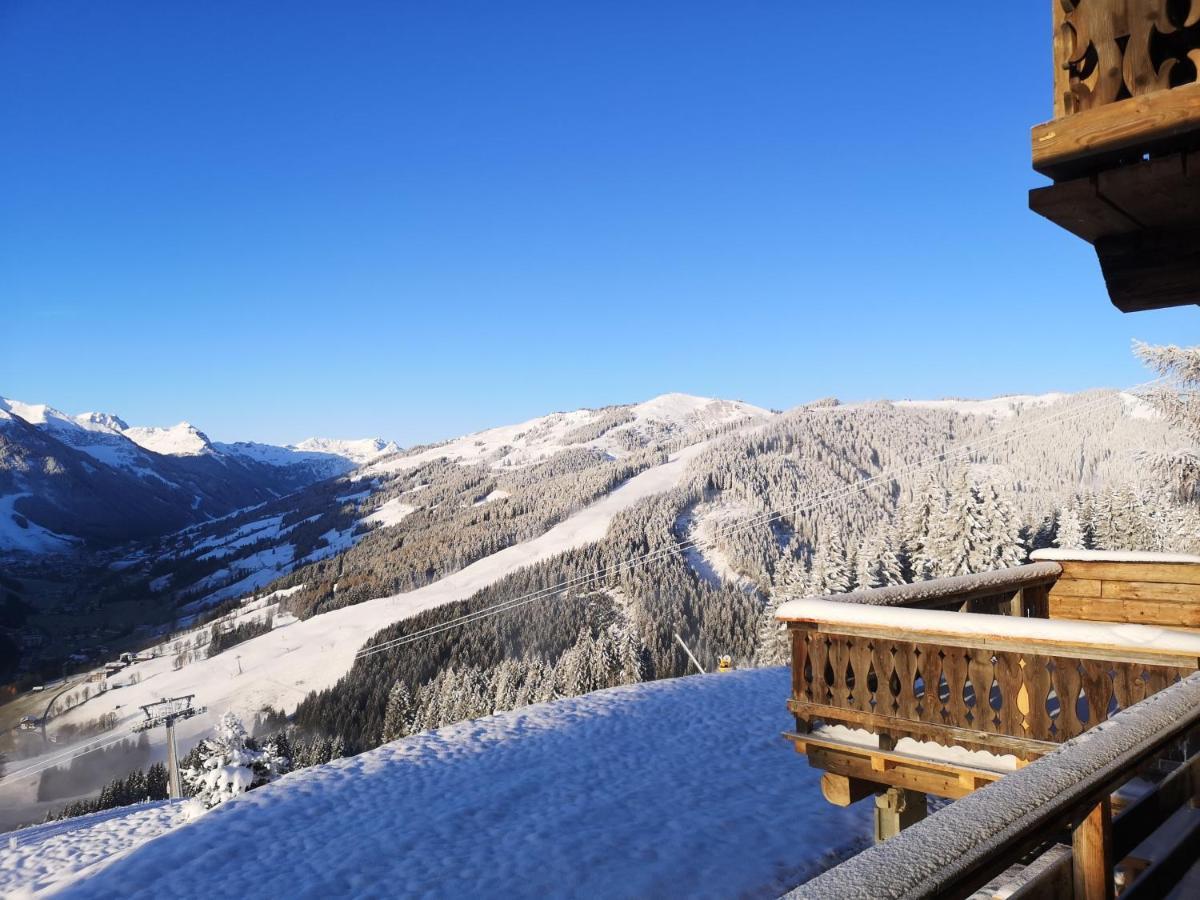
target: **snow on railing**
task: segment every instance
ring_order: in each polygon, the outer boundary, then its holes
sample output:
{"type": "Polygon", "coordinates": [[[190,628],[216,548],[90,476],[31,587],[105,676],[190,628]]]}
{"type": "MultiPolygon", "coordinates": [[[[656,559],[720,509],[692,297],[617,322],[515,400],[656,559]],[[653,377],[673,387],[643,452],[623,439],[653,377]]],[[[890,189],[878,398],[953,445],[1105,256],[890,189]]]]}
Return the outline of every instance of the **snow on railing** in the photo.
{"type": "Polygon", "coordinates": [[[989,647],[1029,649],[1042,647],[1046,653],[1060,653],[1066,648],[1085,649],[1090,657],[1124,659],[1180,665],[1195,664],[1200,657],[1200,633],[1139,624],[1044,619],[834,602],[822,599],[804,599],[785,602],[777,611],[777,619],[791,623],[866,628],[880,633],[901,634],[907,639],[961,647],[979,646],[985,638],[989,647]]]}
{"type": "MultiPolygon", "coordinates": [[[[939,608],[964,604],[974,600],[1012,594],[1021,589],[1048,587],[1062,574],[1062,568],[1055,562],[1037,562],[1030,564],[981,573],[941,578],[918,582],[823,596],[810,599],[835,601],[841,603],[924,608],[939,608]]],[[[779,618],[785,618],[780,610],[779,618]]]]}
{"type": "Polygon", "coordinates": [[[1183,564],[1200,565],[1200,555],[1149,551],[1125,551],[1060,548],[1046,548],[1033,551],[1030,558],[1036,561],[1071,562],[1097,562],[1147,564],[1183,564]]]}
{"type": "MultiPolygon", "coordinates": [[[[1196,673],[1120,713],[1022,769],[971,794],[796,889],[789,897],[888,900],[933,896],[964,897],[1025,856],[1053,843],[1065,827],[1073,828],[1073,895],[1080,898],[1098,885],[1112,891],[1114,847],[1128,846],[1138,835],[1120,835],[1125,816],[1110,825],[1109,795],[1137,773],[1138,767],[1200,726],[1200,673],[1196,673]]],[[[1138,816],[1137,829],[1157,828],[1191,793],[1179,791],[1160,807],[1151,821],[1138,816]]]]}

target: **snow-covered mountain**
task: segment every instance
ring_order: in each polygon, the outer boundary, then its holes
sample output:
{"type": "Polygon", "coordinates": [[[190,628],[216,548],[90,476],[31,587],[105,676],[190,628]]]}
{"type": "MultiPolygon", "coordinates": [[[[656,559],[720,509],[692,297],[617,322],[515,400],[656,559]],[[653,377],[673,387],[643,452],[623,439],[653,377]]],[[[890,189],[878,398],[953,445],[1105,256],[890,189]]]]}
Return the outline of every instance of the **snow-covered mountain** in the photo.
{"type": "Polygon", "coordinates": [[[497,469],[528,466],[569,448],[592,448],[617,459],[647,445],[674,439],[692,440],[699,435],[743,425],[766,422],[774,415],[771,411],[743,402],[669,393],[642,403],[554,413],[512,425],[492,428],[409,453],[385,458],[361,470],[364,476],[392,473],[414,468],[441,457],[465,464],[484,462],[497,469]]]}
{"type": "Polygon", "coordinates": [[[254,443],[216,443],[187,421],[170,427],[130,426],[117,415],[94,412],[71,415],[47,405],[0,398],[0,552],[49,553],[155,536],[198,521],[204,521],[347,472],[399,449],[395,444],[377,439],[351,440],[310,439],[300,445],[283,447],[254,443]]]}
{"type": "MultiPolygon", "coordinates": [[[[298,718],[298,723],[365,749],[380,735],[379,704],[401,674],[416,692],[447,665],[472,678],[472,667],[491,673],[510,648],[525,647],[567,679],[579,635],[640,632],[657,678],[682,673],[688,665],[671,634],[675,627],[704,660],[723,652],[750,659],[761,599],[785,564],[821,550],[820,534],[840,527],[850,558],[868,558],[889,520],[906,521],[921,479],[887,485],[878,474],[940,459],[950,447],[981,440],[990,450],[969,461],[970,474],[996,487],[1015,508],[1024,533],[1042,540],[1065,502],[1122,484],[1139,449],[1167,444],[1170,428],[1121,394],[1094,392],[1055,399],[808,405],[780,414],[736,402],[672,394],[637,404],[558,413],[371,460],[347,474],[96,557],[98,569],[65,575],[50,597],[46,572],[4,585],[21,603],[55,609],[44,621],[70,622],[62,596],[99,610],[89,634],[52,634],[39,622],[12,633],[24,671],[49,671],[56,639],[74,649],[127,647],[148,651],[134,678],[55,716],[55,728],[83,728],[101,716],[130,727],[142,702],[194,692],[215,713],[231,710],[249,719],[266,706],[298,718]],[[575,594],[513,609],[511,619],[488,620],[483,641],[472,631],[446,630],[420,651],[355,658],[363,646],[441,623],[448,617],[577,578],[608,562],[643,554],[654,547],[653,561],[575,594]],[[215,634],[237,641],[236,654],[211,648],[215,634]],[[118,597],[127,612],[107,617],[109,597],[118,597]],[[785,520],[764,521],[769,510],[790,510],[785,520]],[[827,496],[845,497],[843,505],[819,507],[827,496]],[[662,552],[691,538],[700,545],[662,552]],[[822,509],[821,516],[794,512],[807,506],[822,509]],[[128,609],[142,630],[131,634],[128,609]]],[[[192,742],[212,726],[212,713],[180,723],[180,741],[192,742]]],[[[17,416],[8,425],[30,446],[53,437],[17,416]]],[[[30,822],[48,812],[27,796],[6,795],[30,822]]],[[[91,457],[58,441],[65,472],[91,457]]],[[[426,711],[442,708],[423,694],[426,711]]],[[[209,453],[167,461],[211,459],[209,453]]]]}

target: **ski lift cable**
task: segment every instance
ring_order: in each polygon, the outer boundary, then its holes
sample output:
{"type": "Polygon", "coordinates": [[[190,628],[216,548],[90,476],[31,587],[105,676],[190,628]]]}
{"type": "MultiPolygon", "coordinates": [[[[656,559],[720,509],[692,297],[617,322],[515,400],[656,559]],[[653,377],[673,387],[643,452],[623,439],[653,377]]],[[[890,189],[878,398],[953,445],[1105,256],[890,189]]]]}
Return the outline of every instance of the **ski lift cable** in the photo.
{"type": "Polygon", "coordinates": [[[69,762],[79,757],[113,745],[132,736],[135,733],[131,730],[91,747],[75,750],[66,750],[18,770],[6,774],[0,779],[0,783],[8,782],[35,775],[66,762],[69,762]]]}
{"type": "Polygon", "coordinates": [[[1161,377],[1116,393],[1092,400],[1066,411],[1041,418],[1027,426],[996,435],[943,452],[930,459],[885,471],[833,490],[813,500],[808,500],[789,509],[769,512],[718,531],[705,540],[694,538],[668,546],[621,563],[616,563],[601,569],[482,609],[361,650],[356,656],[356,660],[388,650],[543,599],[547,599],[589,582],[607,579],[614,575],[664,556],[695,547],[706,547],[716,540],[802,512],[811,512],[833,501],[843,499],[861,492],[871,484],[907,476],[1026,436],[1049,427],[1079,418],[1106,404],[1123,401],[1123,395],[1136,392],[1161,382],[1161,377]]]}

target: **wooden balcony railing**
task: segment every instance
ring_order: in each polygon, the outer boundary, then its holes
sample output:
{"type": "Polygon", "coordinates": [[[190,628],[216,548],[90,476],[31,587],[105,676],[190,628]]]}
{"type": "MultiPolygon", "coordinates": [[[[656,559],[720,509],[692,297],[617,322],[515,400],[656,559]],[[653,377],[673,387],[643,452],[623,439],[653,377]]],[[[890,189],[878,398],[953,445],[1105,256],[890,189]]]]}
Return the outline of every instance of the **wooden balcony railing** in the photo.
{"type": "Polygon", "coordinates": [[[1056,177],[1096,157],[1117,157],[1134,147],[1143,152],[1192,130],[1200,123],[1200,84],[1196,84],[1196,59],[1200,58],[1200,3],[1190,0],[1053,0],[1054,36],[1054,121],[1033,128],[1033,168],[1056,177]]]}
{"type": "MultiPolygon", "coordinates": [[[[912,788],[916,781],[890,777],[885,754],[902,738],[1015,756],[1030,761],[1200,669],[1200,631],[1188,628],[1200,620],[1200,557],[1159,554],[1115,554],[1090,551],[1038,552],[1033,564],[993,572],[787,602],[777,615],[788,624],[792,654],[792,691],[788,706],[797,721],[793,739],[816,765],[852,778],[912,788]],[[845,747],[832,748],[812,731],[820,724],[845,726],[878,736],[878,754],[866,761],[845,747]]],[[[941,793],[951,796],[959,790],[950,784],[941,793]]]]}
{"type": "Polygon", "coordinates": [[[1195,815],[1183,826],[1176,814],[1195,797],[1200,778],[1200,756],[1193,750],[1145,796],[1112,817],[1109,796],[1150,762],[1200,729],[1200,675],[1194,675],[1117,715],[1087,740],[1068,742],[1037,761],[914,824],[884,844],[867,850],[797,889],[789,896],[803,898],[872,898],[878,900],[925,897],[968,897],[1015,864],[1050,849],[1046,856],[1009,878],[1001,878],[986,895],[1019,898],[1112,898],[1115,892],[1116,868],[1123,868],[1121,898],[1166,897],[1198,858],[1200,834],[1195,815]],[[1151,859],[1131,857],[1148,838],[1158,846],[1151,859]],[[1068,833],[1067,846],[1057,845],[1068,833]]]}
{"type": "Polygon", "coordinates": [[[806,735],[815,720],[858,728],[893,739],[904,737],[1032,759],[1200,669],[1200,635],[1149,626],[1094,623],[877,606],[812,599],[786,603],[779,615],[788,622],[792,644],[793,689],[789,707],[797,719],[797,735],[806,735]]]}

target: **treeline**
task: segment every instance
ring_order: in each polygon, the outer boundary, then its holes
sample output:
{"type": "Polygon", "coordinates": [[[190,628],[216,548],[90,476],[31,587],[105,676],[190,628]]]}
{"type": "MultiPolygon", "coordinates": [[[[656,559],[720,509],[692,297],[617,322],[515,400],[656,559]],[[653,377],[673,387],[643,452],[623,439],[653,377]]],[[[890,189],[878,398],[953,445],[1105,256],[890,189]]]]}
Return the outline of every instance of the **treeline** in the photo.
{"type": "Polygon", "coordinates": [[[122,778],[115,779],[104,786],[96,797],[70,803],[57,813],[47,817],[47,821],[70,818],[142,802],[167,799],[169,794],[167,767],[161,763],[155,763],[146,771],[139,769],[122,778]]]}
{"type": "Polygon", "coordinates": [[[210,658],[238,644],[263,634],[269,633],[273,628],[273,614],[269,613],[264,616],[248,620],[224,629],[220,624],[214,623],[211,629],[207,655],[210,658]]]}

